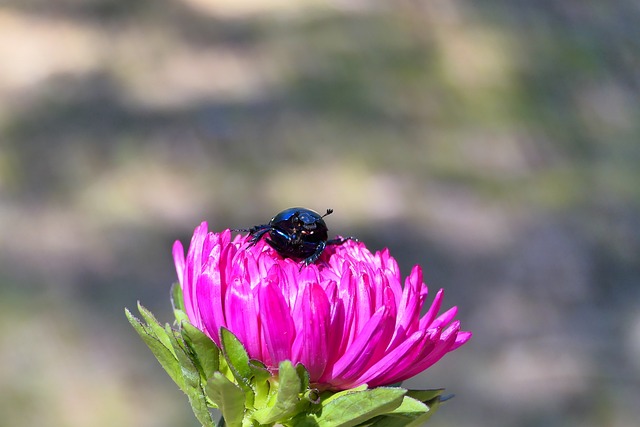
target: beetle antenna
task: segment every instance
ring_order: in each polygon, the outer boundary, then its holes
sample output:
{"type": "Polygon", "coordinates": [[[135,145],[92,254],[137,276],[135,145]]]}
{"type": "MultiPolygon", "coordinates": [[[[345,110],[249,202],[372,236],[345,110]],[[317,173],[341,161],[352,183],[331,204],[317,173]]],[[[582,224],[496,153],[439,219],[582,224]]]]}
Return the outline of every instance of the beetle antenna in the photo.
{"type": "Polygon", "coordinates": [[[329,209],[331,208],[327,209],[326,213],[324,215],[323,214],[321,218],[323,218],[331,214],[332,212],[333,214],[333,209],[329,209]]]}

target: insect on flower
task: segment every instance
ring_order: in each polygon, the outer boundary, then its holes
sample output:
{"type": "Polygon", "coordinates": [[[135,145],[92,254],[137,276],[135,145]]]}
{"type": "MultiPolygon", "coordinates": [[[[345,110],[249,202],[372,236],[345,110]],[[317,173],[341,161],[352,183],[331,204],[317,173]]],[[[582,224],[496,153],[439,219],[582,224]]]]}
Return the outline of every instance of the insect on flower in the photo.
{"type": "Polygon", "coordinates": [[[291,258],[303,261],[307,266],[318,259],[327,245],[340,245],[349,240],[358,240],[352,237],[337,237],[328,241],[328,229],[323,218],[331,214],[333,210],[329,208],[323,216],[312,210],[299,207],[293,207],[282,211],[273,217],[267,224],[257,225],[247,229],[238,229],[234,230],[249,232],[251,236],[250,246],[255,245],[263,236],[267,235],[266,242],[282,256],[286,258],[291,258]]]}
{"type": "MultiPolygon", "coordinates": [[[[344,390],[366,384],[371,387],[393,384],[416,375],[468,341],[472,333],[461,330],[460,321],[454,319],[458,310],[455,306],[440,313],[444,295],[442,290],[437,292],[431,303],[427,302],[428,291],[420,266],[415,266],[404,280],[398,265],[387,249],[372,254],[363,243],[348,239],[342,244],[327,247],[323,253],[323,263],[313,263],[302,269],[289,258],[283,258],[274,250],[264,250],[270,244],[259,236],[254,245],[249,244],[262,229],[258,228],[252,235],[231,237],[231,230],[224,230],[219,233],[209,232],[207,223],[203,222],[194,232],[185,257],[184,246],[178,241],[174,244],[173,253],[178,277],[184,298],[185,312],[190,322],[221,346],[220,329],[225,328],[232,332],[245,347],[250,358],[260,360],[272,372],[276,372],[281,361],[288,360],[294,365],[301,363],[309,373],[311,385],[321,390],[344,390]]],[[[264,229],[272,231],[268,223],[264,229]]]]}
{"type": "Polygon", "coordinates": [[[455,306],[442,311],[443,289],[436,292],[432,302],[427,301],[429,293],[420,266],[415,265],[403,281],[398,264],[387,249],[371,253],[364,243],[350,237],[329,239],[324,218],[333,211],[329,208],[324,215],[302,208],[290,208],[279,213],[267,223],[246,229],[250,234],[232,236],[232,229],[210,232],[206,221],[196,227],[186,253],[180,240],[175,242],[172,249],[179,285],[172,288],[172,301],[178,328],[162,327],[148,310],[139,305],[143,320],[137,319],[127,310],[128,319],[172,378],[189,397],[194,413],[203,426],[214,427],[209,407],[220,408],[223,417],[218,425],[240,426],[307,425],[341,426],[352,425],[422,425],[444,399],[441,390],[412,391],[393,386],[426,370],[443,357],[468,342],[473,333],[462,330],[455,306]]]}

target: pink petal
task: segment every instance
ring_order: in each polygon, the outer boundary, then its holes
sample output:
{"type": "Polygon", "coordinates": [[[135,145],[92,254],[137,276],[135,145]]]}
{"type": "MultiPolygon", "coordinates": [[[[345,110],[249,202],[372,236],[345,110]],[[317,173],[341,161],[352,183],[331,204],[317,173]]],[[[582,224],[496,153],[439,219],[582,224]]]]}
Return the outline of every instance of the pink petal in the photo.
{"type": "Polygon", "coordinates": [[[329,313],[330,311],[329,302],[323,288],[318,284],[311,284],[305,287],[302,297],[302,328],[298,332],[294,346],[294,359],[302,363],[307,369],[313,382],[317,381],[324,371],[327,363],[328,353],[329,313]]]}
{"type": "Polygon", "coordinates": [[[331,368],[330,375],[334,378],[338,377],[345,378],[350,378],[367,368],[369,362],[375,353],[376,347],[381,337],[389,326],[396,321],[390,315],[390,309],[383,306],[374,314],[364,326],[354,341],[343,355],[331,368]]]}
{"type": "Polygon", "coordinates": [[[352,279],[356,284],[356,298],[358,302],[356,306],[354,328],[357,333],[360,333],[363,327],[372,316],[375,310],[373,308],[371,301],[371,297],[370,280],[368,275],[364,274],[359,276],[354,275],[352,279]]]}
{"type": "Polygon", "coordinates": [[[190,321],[219,343],[219,328],[226,325],[241,340],[251,356],[260,360],[273,370],[284,360],[303,363],[310,372],[312,382],[319,388],[344,389],[367,383],[371,386],[388,384],[405,379],[429,367],[447,353],[466,343],[472,336],[471,332],[460,331],[460,321],[454,320],[458,308],[452,308],[439,315],[443,299],[442,289],[438,292],[425,315],[420,318],[420,313],[427,300],[428,292],[419,266],[414,267],[403,285],[397,262],[386,249],[372,255],[363,243],[350,241],[328,247],[317,262],[302,268],[300,262],[280,256],[264,239],[250,246],[248,236],[236,235],[232,241],[229,229],[217,234],[207,232],[207,223],[203,222],[195,229],[186,257],[181,242],[174,243],[172,251],[178,279],[183,290],[186,311],[190,321]]]}
{"type": "Polygon", "coordinates": [[[405,374],[395,379],[395,381],[402,381],[415,375],[425,370],[443,357],[447,352],[451,351],[451,347],[455,342],[457,333],[450,333],[449,335],[438,341],[432,351],[427,355],[422,357],[409,369],[405,373],[405,374]]]}
{"type": "Polygon", "coordinates": [[[406,356],[416,350],[421,344],[424,338],[425,333],[419,330],[379,360],[358,378],[353,381],[353,384],[359,384],[368,383],[371,387],[376,382],[388,384],[392,381],[386,381],[388,372],[395,368],[404,369],[413,362],[411,358],[406,356]]]}
{"type": "Polygon", "coordinates": [[[466,331],[462,331],[457,334],[457,336],[455,342],[452,346],[450,351],[452,351],[458,348],[470,340],[472,336],[472,332],[466,331]]]}
{"type": "Polygon", "coordinates": [[[264,363],[271,366],[278,366],[279,362],[286,360],[291,360],[291,347],[295,337],[295,330],[293,320],[291,316],[290,311],[277,284],[267,278],[261,285],[259,293],[260,315],[263,337],[267,352],[263,351],[264,363]]]}
{"type": "Polygon", "coordinates": [[[174,242],[172,249],[172,253],[177,274],[179,282],[182,287],[185,280],[184,276],[185,266],[185,256],[184,251],[183,244],[178,240],[174,242]]]}
{"type": "Polygon", "coordinates": [[[227,326],[245,346],[250,357],[258,359],[261,355],[261,344],[258,321],[258,316],[256,312],[257,305],[254,300],[253,294],[248,283],[236,277],[229,285],[226,294],[225,312],[230,314],[226,316],[227,318],[227,326]]]}
{"type": "Polygon", "coordinates": [[[185,302],[185,309],[189,318],[196,317],[197,313],[198,300],[196,295],[199,276],[202,272],[202,255],[203,243],[207,235],[207,222],[202,222],[194,231],[187,255],[186,262],[186,273],[185,282],[183,288],[183,295],[185,302]]]}
{"type": "Polygon", "coordinates": [[[418,325],[416,321],[419,315],[421,308],[419,302],[420,289],[423,285],[423,281],[422,271],[419,266],[415,266],[410,275],[406,280],[400,304],[398,310],[397,326],[396,333],[391,344],[391,348],[396,347],[399,343],[418,329],[418,325]]]}
{"type": "MultiPolygon", "coordinates": [[[[341,278],[339,287],[340,291],[339,297],[342,302],[341,306],[342,306],[344,314],[341,334],[342,338],[339,346],[337,349],[336,359],[341,356],[355,338],[357,331],[357,323],[355,320],[356,312],[356,308],[359,302],[358,297],[355,291],[355,283],[352,279],[352,273],[350,269],[347,269],[345,273],[341,278]]],[[[336,328],[333,324],[332,327],[336,328]]]]}
{"type": "Polygon", "coordinates": [[[443,289],[441,289],[437,292],[432,304],[427,312],[420,320],[419,325],[419,329],[424,330],[430,327],[431,323],[436,316],[440,309],[442,304],[444,293],[443,289]]]}
{"type": "Polygon", "coordinates": [[[199,323],[203,325],[206,333],[211,338],[219,345],[220,344],[219,331],[221,327],[226,326],[225,318],[222,305],[223,295],[219,280],[219,275],[214,272],[205,271],[199,276],[196,287],[196,298],[198,302],[196,309],[198,314],[199,323]]]}
{"type": "Polygon", "coordinates": [[[453,306],[442,314],[432,322],[429,326],[429,328],[443,327],[451,322],[457,313],[457,307],[453,306]]]}

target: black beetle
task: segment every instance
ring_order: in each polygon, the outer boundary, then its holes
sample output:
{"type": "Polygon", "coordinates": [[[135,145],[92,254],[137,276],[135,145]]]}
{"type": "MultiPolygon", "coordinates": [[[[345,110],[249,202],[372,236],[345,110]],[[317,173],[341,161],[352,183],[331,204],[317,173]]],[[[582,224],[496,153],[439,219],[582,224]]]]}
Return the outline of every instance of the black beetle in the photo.
{"type": "Polygon", "coordinates": [[[358,240],[352,237],[328,239],[328,229],[323,218],[332,213],[333,209],[328,209],[323,216],[312,210],[299,207],[293,207],[282,211],[273,217],[267,224],[259,225],[246,229],[238,229],[234,231],[248,231],[251,236],[250,245],[255,245],[263,236],[267,234],[267,243],[282,256],[303,261],[306,266],[317,260],[327,245],[338,245],[350,240],[358,240]]]}

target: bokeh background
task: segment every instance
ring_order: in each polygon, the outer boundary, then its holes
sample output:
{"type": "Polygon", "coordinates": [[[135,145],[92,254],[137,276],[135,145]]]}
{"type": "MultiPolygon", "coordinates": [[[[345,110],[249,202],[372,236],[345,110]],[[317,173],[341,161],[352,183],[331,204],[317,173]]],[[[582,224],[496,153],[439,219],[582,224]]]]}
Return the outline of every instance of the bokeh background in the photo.
{"type": "Polygon", "coordinates": [[[635,426],[640,418],[640,12],[636,1],[363,0],[3,0],[0,15],[0,427],[198,426],[186,401],[125,320],[123,310],[140,300],[166,322],[171,320],[167,290],[175,278],[170,251],[174,239],[187,240],[194,227],[205,218],[214,230],[262,223],[284,207],[334,208],[328,223],[332,233],[358,236],[374,249],[390,248],[405,272],[420,262],[431,289],[446,288],[445,304],[459,306],[462,324],[476,334],[471,342],[407,384],[412,387],[445,387],[457,396],[434,417],[432,426],[635,426]]]}

